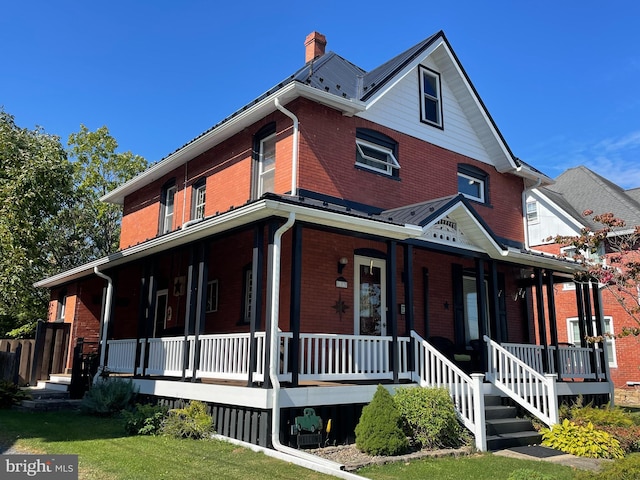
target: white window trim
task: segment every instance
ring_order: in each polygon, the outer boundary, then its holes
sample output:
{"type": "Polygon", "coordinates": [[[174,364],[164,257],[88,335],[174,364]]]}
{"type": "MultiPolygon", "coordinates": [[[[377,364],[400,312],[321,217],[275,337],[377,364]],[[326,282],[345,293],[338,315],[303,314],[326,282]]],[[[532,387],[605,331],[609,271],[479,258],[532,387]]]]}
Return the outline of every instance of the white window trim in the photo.
{"type": "Polygon", "coordinates": [[[527,218],[527,222],[530,224],[537,224],[540,222],[539,213],[538,203],[536,200],[526,201],[526,211],[525,213],[527,218]],[[529,207],[531,204],[534,208],[532,213],[535,214],[535,218],[531,218],[529,207]]]}
{"type": "Polygon", "coordinates": [[[392,175],[394,169],[400,169],[400,166],[392,150],[386,147],[360,139],[356,139],[356,146],[359,153],[364,159],[383,165],[387,168],[377,168],[371,165],[365,163],[361,163],[356,160],[356,165],[362,168],[368,169],[377,172],[392,175]],[[365,154],[362,148],[362,146],[375,150],[382,153],[387,156],[388,160],[387,163],[379,159],[365,154]]]}
{"type": "Polygon", "coordinates": [[[203,219],[205,215],[206,195],[206,182],[196,188],[194,194],[194,199],[195,203],[194,208],[194,219],[203,219]]]}
{"type": "Polygon", "coordinates": [[[175,196],[177,189],[175,185],[167,188],[165,193],[164,204],[164,209],[163,224],[162,233],[167,233],[172,231],[173,227],[173,218],[175,207],[175,196]],[[171,205],[169,210],[169,199],[171,195],[171,205]]]}
{"type": "Polygon", "coordinates": [[[472,176],[459,172],[457,172],[458,178],[461,177],[467,180],[471,180],[480,184],[480,196],[478,197],[463,192],[459,192],[467,198],[484,203],[485,201],[485,189],[486,187],[485,182],[483,179],[472,176]]]}
{"type": "MultiPolygon", "coordinates": [[[[579,317],[568,317],[567,320],[567,335],[568,343],[576,344],[579,343],[579,339],[575,339],[573,333],[573,323],[579,322],[579,317]]],[[[615,338],[610,338],[606,340],[607,344],[607,348],[610,348],[612,353],[612,361],[609,362],[609,368],[617,368],[617,364],[616,343],[615,338]]],[[[610,328],[610,332],[604,332],[607,333],[612,333],[615,331],[614,328],[613,318],[609,315],[605,315],[603,319],[609,321],[610,328]]],[[[596,318],[592,316],[593,327],[593,331],[596,332],[596,318]]]]}
{"type": "Polygon", "coordinates": [[[442,128],[443,124],[442,117],[442,92],[440,75],[420,65],[420,105],[421,121],[437,127],[442,128]],[[437,122],[427,118],[424,106],[425,96],[436,103],[437,122]],[[425,74],[435,79],[436,83],[436,88],[438,97],[435,97],[425,92],[424,83],[425,74]]]}
{"type": "MultiPolygon", "coordinates": [[[[276,132],[261,139],[260,140],[260,146],[258,166],[258,180],[257,197],[259,198],[265,193],[264,186],[264,181],[263,181],[265,174],[276,170],[275,155],[275,141],[274,144],[274,161],[272,166],[267,170],[264,169],[264,146],[266,142],[276,139],[276,132]]],[[[274,187],[275,185],[275,171],[274,173],[274,187]]]]}

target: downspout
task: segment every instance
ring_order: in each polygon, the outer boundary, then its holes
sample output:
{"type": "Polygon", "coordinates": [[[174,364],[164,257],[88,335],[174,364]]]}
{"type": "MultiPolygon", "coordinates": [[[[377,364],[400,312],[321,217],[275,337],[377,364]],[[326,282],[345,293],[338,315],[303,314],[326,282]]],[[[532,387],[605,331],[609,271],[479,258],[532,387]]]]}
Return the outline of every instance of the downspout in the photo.
{"type": "MultiPolygon", "coordinates": [[[[526,206],[526,196],[528,192],[540,186],[542,182],[542,177],[538,177],[538,178],[535,184],[529,187],[525,187],[522,193],[522,209],[523,215],[524,237],[525,242],[524,246],[527,251],[530,249],[529,240],[528,224],[526,206]]],[[[524,184],[524,178],[523,181],[524,184]]]]}
{"type": "Polygon", "coordinates": [[[105,368],[106,349],[107,343],[108,328],[110,320],[113,294],[113,282],[111,278],[98,270],[98,266],[94,266],[94,273],[99,277],[107,281],[107,290],[106,294],[104,316],[101,337],[100,336],[101,344],[99,367],[94,380],[95,381],[101,374],[105,368]]]}
{"type": "Polygon", "coordinates": [[[271,284],[270,293],[270,351],[269,376],[272,386],[272,408],[271,437],[273,448],[277,451],[302,459],[318,467],[327,469],[326,473],[335,474],[336,471],[341,471],[342,465],[281,444],[279,439],[280,421],[280,408],[279,404],[280,386],[277,373],[280,358],[278,332],[279,308],[279,291],[281,267],[281,246],[283,234],[291,228],[295,222],[295,212],[290,212],[287,221],[277,229],[274,235],[272,251],[271,272],[269,272],[271,284]]]}
{"type": "Polygon", "coordinates": [[[293,121],[293,136],[292,159],[292,167],[291,190],[291,196],[297,196],[297,179],[298,161],[299,153],[298,155],[299,131],[299,122],[297,116],[281,105],[279,98],[275,98],[274,103],[276,108],[287,116],[293,121]]]}

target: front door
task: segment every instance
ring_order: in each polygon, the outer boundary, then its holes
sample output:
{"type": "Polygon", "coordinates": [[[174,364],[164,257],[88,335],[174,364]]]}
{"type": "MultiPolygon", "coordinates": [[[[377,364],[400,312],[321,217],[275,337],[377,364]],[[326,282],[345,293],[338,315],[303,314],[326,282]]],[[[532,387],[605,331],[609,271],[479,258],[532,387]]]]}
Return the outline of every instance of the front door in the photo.
{"type": "Polygon", "coordinates": [[[167,288],[162,290],[158,290],[156,296],[156,301],[155,316],[153,337],[156,338],[160,337],[166,328],[167,315],[168,293],[167,288]]]}
{"type": "Polygon", "coordinates": [[[354,290],[355,320],[354,330],[356,334],[382,336],[386,335],[386,278],[385,261],[381,259],[355,256],[355,269],[354,290]]]}

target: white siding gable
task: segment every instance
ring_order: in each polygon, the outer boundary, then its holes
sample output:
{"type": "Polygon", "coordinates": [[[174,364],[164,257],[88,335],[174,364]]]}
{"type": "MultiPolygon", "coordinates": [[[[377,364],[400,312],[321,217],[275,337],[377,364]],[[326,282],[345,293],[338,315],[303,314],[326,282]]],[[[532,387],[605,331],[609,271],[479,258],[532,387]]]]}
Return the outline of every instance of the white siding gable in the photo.
{"type": "Polygon", "coordinates": [[[538,209],[538,221],[528,225],[529,244],[532,246],[553,243],[553,240],[547,241],[547,237],[564,236],[571,236],[578,235],[581,228],[573,218],[546,197],[533,190],[527,196],[527,202],[536,200],[538,209]]]}

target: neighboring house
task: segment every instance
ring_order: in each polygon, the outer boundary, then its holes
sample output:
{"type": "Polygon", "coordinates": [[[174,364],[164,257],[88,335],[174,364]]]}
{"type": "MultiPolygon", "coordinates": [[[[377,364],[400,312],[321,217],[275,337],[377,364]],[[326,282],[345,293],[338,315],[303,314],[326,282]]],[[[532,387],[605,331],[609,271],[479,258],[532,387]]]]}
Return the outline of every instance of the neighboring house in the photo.
{"type": "MultiPolygon", "coordinates": [[[[596,214],[611,213],[625,221],[627,227],[619,233],[627,232],[640,224],[640,189],[625,190],[583,166],[567,169],[557,178],[555,184],[546,187],[533,189],[528,193],[526,202],[529,240],[532,249],[571,256],[571,250],[556,243],[549,237],[561,236],[578,236],[582,228],[599,229],[603,227],[582,213],[590,209],[596,214]]],[[[608,340],[606,347],[610,376],[616,387],[640,384],[640,351],[636,337],[608,340]]],[[[587,347],[584,337],[585,332],[580,332],[579,312],[575,302],[575,284],[566,283],[555,290],[556,311],[559,340],[577,346],[587,347]]],[[[602,288],[602,307],[604,315],[604,332],[619,334],[623,327],[638,327],[637,322],[627,314],[611,292],[602,288]]],[[[594,261],[601,261],[600,257],[607,254],[607,245],[603,245],[602,251],[592,255],[594,261]]]]}
{"type": "Polygon", "coordinates": [[[378,382],[392,389],[399,385],[439,385],[449,388],[463,423],[475,434],[477,447],[486,450],[485,393],[508,397],[548,424],[557,421],[558,398],[580,394],[609,396],[610,384],[585,351],[579,370],[564,367],[554,378],[558,356],[566,355],[553,335],[536,344],[532,311],[537,311],[540,324],[554,326],[553,315],[546,316],[555,282],[571,282],[575,264],[525,249],[524,190],[553,181],[517,158],[510,151],[442,31],[435,34],[368,73],[326,48],[324,36],[315,32],[306,41],[306,64],[292,75],[141,174],[105,196],[102,200],[124,206],[120,252],[38,282],[51,290],[51,323],[64,307],[64,322],[73,322],[74,339],[101,326],[100,366],[105,371],[133,377],[141,392],[164,397],[205,400],[215,405],[219,430],[226,435],[273,447],[289,441],[289,422],[307,406],[334,420],[333,438],[343,442],[352,436],[360,408],[371,400],[378,382]]]}

